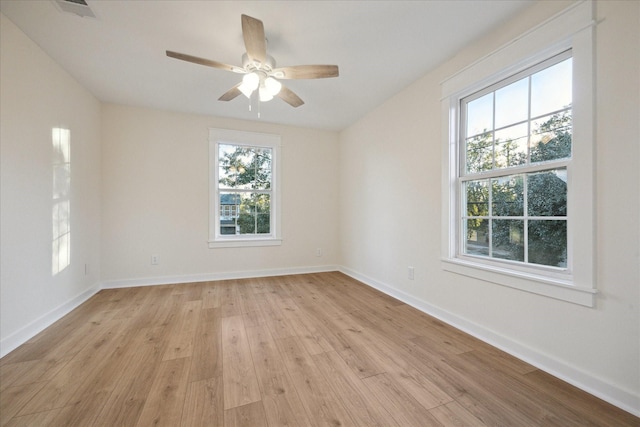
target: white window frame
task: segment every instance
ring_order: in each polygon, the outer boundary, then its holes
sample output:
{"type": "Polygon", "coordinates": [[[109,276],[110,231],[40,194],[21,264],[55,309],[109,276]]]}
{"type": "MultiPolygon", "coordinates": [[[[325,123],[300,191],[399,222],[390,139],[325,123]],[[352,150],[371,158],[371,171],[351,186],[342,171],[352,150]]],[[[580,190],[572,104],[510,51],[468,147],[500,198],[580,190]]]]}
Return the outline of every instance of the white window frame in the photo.
{"type": "Polygon", "coordinates": [[[479,60],[442,82],[442,119],[443,151],[442,208],[442,268],[447,271],[509,287],[590,307],[594,307],[596,294],[595,247],[595,210],[594,125],[595,121],[594,90],[594,12],[592,2],[586,1],[574,5],[530,30],[506,45],[479,60]],[[569,178],[567,199],[568,221],[568,268],[561,274],[543,269],[514,267],[506,263],[461,256],[459,224],[461,197],[458,181],[460,170],[460,148],[459,143],[461,99],[529,68],[567,50],[571,50],[573,59],[572,158],[567,166],[569,178]]]}
{"type": "Polygon", "coordinates": [[[209,248],[245,247],[262,246],[276,246],[282,243],[281,233],[280,184],[279,186],[281,137],[277,135],[215,128],[209,128],[209,168],[210,172],[209,199],[209,248]],[[264,147],[272,150],[272,175],[270,199],[270,233],[263,235],[254,234],[250,235],[225,235],[220,233],[219,174],[219,144],[226,144],[251,147],[264,147]]]}

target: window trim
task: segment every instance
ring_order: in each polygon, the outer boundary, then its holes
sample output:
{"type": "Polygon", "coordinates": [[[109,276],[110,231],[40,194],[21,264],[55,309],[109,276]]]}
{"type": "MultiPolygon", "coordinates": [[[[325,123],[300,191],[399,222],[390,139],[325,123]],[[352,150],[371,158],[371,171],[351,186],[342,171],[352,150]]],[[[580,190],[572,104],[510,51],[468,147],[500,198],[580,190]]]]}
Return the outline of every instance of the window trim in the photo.
{"type": "Polygon", "coordinates": [[[442,127],[443,149],[442,204],[442,268],[447,271],[517,289],[590,307],[594,307],[596,294],[595,247],[595,184],[594,125],[595,119],[593,42],[594,34],[593,5],[587,1],[571,6],[502,47],[477,61],[442,82],[442,127]],[[574,253],[568,264],[575,266],[570,274],[563,278],[553,274],[543,274],[534,268],[523,269],[511,268],[507,265],[457,256],[459,242],[458,217],[461,208],[458,181],[460,166],[459,140],[460,124],[459,108],[461,99],[517,74],[567,50],[572,50],[573,64],[573,130],[572,161],[569,165],[569,191],[567,197],[569,217],[568,242],[574,253]]]}
{"type": "Polygon", "coordinates": [[[213,128],[209,128],[209,235],[208,244],[209,248],[244,247],[275,246],[281,245],[282,241],[281,234],[280,174],[280,159],[281,139],[280,135],[213,128]],[[219,171],[218,146],[222,144],[228,144],[252,147],[263,147],[272,149],[271,216],[271,233],[263,236],[259,235],[223,235],[218,232],[220,217],[218,177],[219,171]]]}

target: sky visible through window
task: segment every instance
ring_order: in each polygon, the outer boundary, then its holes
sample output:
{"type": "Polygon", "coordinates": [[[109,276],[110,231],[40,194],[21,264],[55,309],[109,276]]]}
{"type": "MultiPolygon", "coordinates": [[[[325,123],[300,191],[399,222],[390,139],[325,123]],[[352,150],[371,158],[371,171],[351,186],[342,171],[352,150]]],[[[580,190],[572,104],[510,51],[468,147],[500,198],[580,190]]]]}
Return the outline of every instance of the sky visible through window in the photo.
{"type": "Polygon", "coordinates": [[[564,82],[571,81],[572,65],[572,59],[570,58],[525,78],[524,78],[496,91],[485,95],[467,104],[467,119],[466,136],[471,137],[494,129],[497,130],[496,139],[504,140],[508,139],[517,140],[527,135],[526,124],[518,126],[508,126],[519,123],[526,122],[529,117],[533,119],[563,109],[572,103],[572,87],[564,82]],[[528,118],[529,103],[527,101],[530,83],[531,99],[530,105],[531,113],[528,118]],[[495,97],[495,127],[494,124],[494,95],[495,97]]]}

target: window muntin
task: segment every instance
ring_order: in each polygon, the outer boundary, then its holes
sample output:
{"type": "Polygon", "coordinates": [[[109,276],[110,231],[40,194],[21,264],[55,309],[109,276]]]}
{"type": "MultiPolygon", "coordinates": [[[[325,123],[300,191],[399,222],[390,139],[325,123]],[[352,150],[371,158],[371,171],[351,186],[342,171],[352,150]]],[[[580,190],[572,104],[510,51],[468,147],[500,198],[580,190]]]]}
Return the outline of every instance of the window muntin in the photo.
{"type": "Polygon", "coordinates": [[[461,99],[459,192],[461,205],[459,221],[460,238],[458,256],[490,261],[506,262],[512,265],[531,266],[563,271],[568,270],[570,262],[567,234],[567,199],[568,167],[571,163],[572,123],[572,52],[567,51],[474,94],[461,99]]]}

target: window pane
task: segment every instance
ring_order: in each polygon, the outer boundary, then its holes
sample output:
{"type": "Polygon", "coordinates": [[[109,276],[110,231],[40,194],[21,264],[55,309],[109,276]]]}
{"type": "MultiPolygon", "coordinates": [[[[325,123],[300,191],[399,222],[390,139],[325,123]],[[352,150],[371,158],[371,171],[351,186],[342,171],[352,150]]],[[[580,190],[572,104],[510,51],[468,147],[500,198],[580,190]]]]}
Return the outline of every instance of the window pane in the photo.
{"type": "Polygon", "coordinates": [[[524,220],[492,220],[492,257],[517,261],[524,261],[524,220]]]}
{"type": "Polygon", "coordinates": [[[493,130],[493,93],[490,93],[467,104],[467,119],[466,136],[469,137],[493,130]]]}
{"type": "Polygon", "coordinates": [[[572,58],[566,60],[539,72],[531,76],[532,93],[531,98],[531,106],[532,110],[531,117],[536,117],[566,108],[572,104],[572,58]]]}
{"type": "Polygon", "coordinates": [[[496,129],[516,123],[524,121],[528,119],[528,78],[524,78],[500,89],[495,92],[495,127],[496,129]]]}
{"type": "Polygon", "coordinates": [[[478,180],[476,181],[470,181],[466,183],[466,192],[467,196],[466,201],[466,210],[468,216],[489,216],[489,204],[488,206],[489,197],[488,180],[478,180]]]}
{"type": "Polygon", "coordinates": [[[266,194],[260,194],[252,193],[250,194],[241,194],[242,198],[238,220],[239,234],[270,234],[270,195],[266,194]]]}
{"type": "Polygon", "coordinates": [[[224,192],[219,194],[220,218],[220,234],[225,235],[233,235],[237,234],[237,220],[238,218],[237,213],[238,207],[241,202],[241,194],[235,193],[228,193],[224,192]]]}
{"type": "Polygon", "coordinates": [[[528,125],[525,123],[518,125],[509,127],[496,132],[495,135],[496,140],[495,153],[495,168],[507,168],[525,164],[527,159],[527,145],[528,125]]]}
{"type": "Polygon", "coordinates": [[[219,167],[219,176],[218,174],[219,182],[219,188],[232,188],[236,187],[237,175],[235,168],[225,167],[219,167]]]}
{"type": "Polygon", "coordinates": [[[255,195],[256,213],[256,232],[259,234],[266,234],[270,233],[270,196],[267,194],[259,194],[255,195]]]}
{"type": "Polygon", "coordinates": [[[567,216],[567,170],[563,168],[537,173],[528,174],[528,188],[527,192],[528,202],[528,212],[529,216],[567,216]]]}
{"type": "Polygon", "coordinates": [[[523,179],[521,175],[512,175],[506,177],[496,178],[491,180],[492,192],[492,212],[494,216],[521,216],[524,214],[523,203],[523,179]]]}
{"type": "Polygon", "coordinates": [[[530,263],[559,267],[567,267],[567,232],[566,221],[562,220],[530,220],[528,227],[528,257],[530,263]]]}
{"type": "Polygon", "coordinates": [[[493,135],[491,132],[471,138],[466,141],[466,173],[473,173],[491,170],[493,167],[493,135]]]}
{"type": "Polygon", "coordinates": [[[465,225],[465,242],[464,253],[467,254],[472,255],[489,256],[489,240],[488,225],[489,221],[485,219],[468,219],[464,221],[465,225]]]}
{"type": "Polygon", "coordinates": [[[257,233],[260,234],[269,234],[270,232],[270,217],[269,213],[265,213],[267,214],[257,214],[257,233]]]}
{"type": "Polygon", "coordinates": [[[219,184],[221,188],[256,189],[271,189],[271,184],[272,174],[271,170],[272,150],[266,148],[239,146],[219,144],[219,184]]]}
{"type": "Polygon", "coordinates": [[[252,187],[254,189],[271,189],[271,171],[272,151],[269,149],[256,149],[254,160],[255,166],[255,181],[252,187]]]}
{"type": "Polygon", "coordinates": [[[570,110],[552,115],[543,117],[532,122],[532,130],[530,154],[532,163],[568,158],[571,156],[572,133],[572,118],[570,110]]]}

